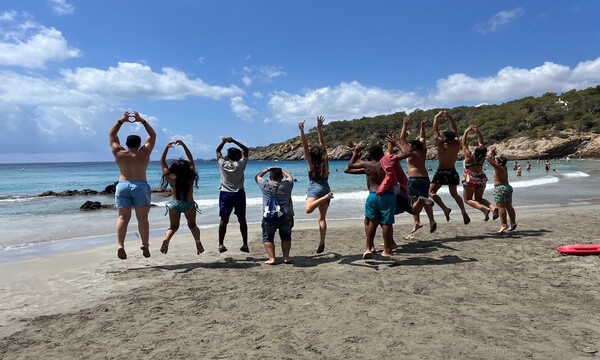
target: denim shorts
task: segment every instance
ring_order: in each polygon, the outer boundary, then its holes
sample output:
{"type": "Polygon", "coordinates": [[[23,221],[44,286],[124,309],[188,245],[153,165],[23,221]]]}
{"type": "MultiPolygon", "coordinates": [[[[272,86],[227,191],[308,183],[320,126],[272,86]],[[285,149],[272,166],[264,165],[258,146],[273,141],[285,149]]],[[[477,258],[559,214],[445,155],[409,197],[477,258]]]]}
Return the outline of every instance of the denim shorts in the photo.
{"type": "Polygon", "coordinates": [[[263,219],[261,224],[262,232],[262,238],[263,242],[274,242],[275,231],[279,230],[279,234],[280,240],[285,241],[291,241],[291,231],[294,225],[294,217],[286,214],[286,217],[282,221],[276,222],[267,222],[263,219]]]}
{"type": "Polygon", "coordinates": [[[331,192],[329,185],[327,180],[311,180],[309,184],[308,190],[307,193],[307,198],[313,198],[317,199],[322,197],[326,195],[331,192]]]}
{"type": "Polygon", "coordinates": [[[115,203],[117,208],[125,208],[145,206],[150,206],[151,202],[151,189],[148,183],[144,181],[132,181],[120,180],[116,186],[115,195],[115,203]]]}

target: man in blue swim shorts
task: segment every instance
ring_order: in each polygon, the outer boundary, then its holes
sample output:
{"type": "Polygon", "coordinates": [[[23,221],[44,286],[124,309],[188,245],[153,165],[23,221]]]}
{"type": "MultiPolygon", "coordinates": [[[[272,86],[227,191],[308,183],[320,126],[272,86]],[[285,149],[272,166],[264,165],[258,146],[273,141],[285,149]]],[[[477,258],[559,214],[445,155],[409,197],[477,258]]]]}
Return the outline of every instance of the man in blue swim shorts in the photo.
{"type": "Polygon", "coordinates": [[[146,173],[151,153],[156,141],[156,133],[147,121],[141,117],[138,112],[125,112],[109,132],[110,147],[120,171],[120,175],[115,194],[115,201],[118,212],[118,217],[116,225],[118,247],[117,256],[123,260],[127,258],[124,245],[128,224],[131,218],[132,208],[134,208],[138,224],[138,229],[142,242],[141,249],[145,258],[150,257],[149,246],[149,227],[148,216],[150,208],[150,188],[146,179],[146,173]],[[128,135],[126,142],[127,150],[121,145],[117,133],[125,122],[132,123],[140,122],[149,135],[141,146],[141,138],[137,135],[128,135]]]}

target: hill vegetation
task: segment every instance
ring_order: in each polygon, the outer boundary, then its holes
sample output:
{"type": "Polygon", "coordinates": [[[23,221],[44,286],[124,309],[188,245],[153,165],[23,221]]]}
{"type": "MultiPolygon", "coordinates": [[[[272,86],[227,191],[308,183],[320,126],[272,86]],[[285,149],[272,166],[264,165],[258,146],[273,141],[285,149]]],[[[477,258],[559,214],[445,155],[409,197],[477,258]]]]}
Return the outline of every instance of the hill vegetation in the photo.
{"type": "MultiPolygon", "coordinates": [[[[505,142],[511,139],[520,138],[531,140],[554,138],[566,139],[578,134],[587,138],[600,134],[600,85],[582,90],[573,90],[560,94],[549,92],[539,97],[528,97],[497,105],[463,106],[447,109],[449,113],[456,121],[461,133],[470,123],[478,126],[487,142],[491,144],[505,142]]],[[[393,114],[342,121],[334,121],[325,125],[324,130],[328,146],[332,148],[343,148],[348,140],[382,143],[387,131],[398,131],[402,125],[402,118],[408,114],[402,112],[393,114]]],[[[252,149],[254,159],[297,159],[302,157],[299,136],[285,142],[252,149]]],[[[441,110],[437,108],[426,110],[416,110],[409,114],[414,119],[409,130],[412,134],[417,134],[419,121],[426,115],[432,120],[435,114],[441,110]]],[[[316,128],[311,128],[306,135],[311,143],[317,143],[316,128]]],[[[341,151],[335,158],[347,158],[350,154],[346,151],[341,151]]],[[[439,129],[446,129],[446,123],[442,122],[439,129]]],[[[427,135],[431,136],[432,131],[430,126],[427,130],[427,135]]]]}

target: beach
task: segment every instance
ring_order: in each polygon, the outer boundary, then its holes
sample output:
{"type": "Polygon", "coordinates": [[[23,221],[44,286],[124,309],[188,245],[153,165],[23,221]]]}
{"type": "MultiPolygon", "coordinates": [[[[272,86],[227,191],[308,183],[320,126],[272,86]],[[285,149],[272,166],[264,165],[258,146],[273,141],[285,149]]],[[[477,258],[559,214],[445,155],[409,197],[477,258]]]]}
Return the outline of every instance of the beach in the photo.
{"type": "MultiPolygon", "coordinates": [[[[156,358],[241,359],[342,359],[403,358],[414,359],[582,359],[600,356],[600,256],[563,256],[554,249],[561,244],[600,243],[597,212],[599,203],[585,205],[517,208],[518,227],[515,232],[498,235],[499,221],[484,222],[481,214],[470,208],[471,224],[465,226],[456,213],[448,223],[438,216],[438,230],[430,235],[426,226],[410,236],[411,217],[399,216],[394,227],[397,263],[377,255],[371,260],[363,260],[364,232],[361,220],[330,220],[326,251],[315,255],[318,238],[317,220],[297,222],[293,232],[292,255],[294,264],[264,265],[266,259],[257,224],[250,227],[250,255],[238,251],[241,242],[235,219],[230,225],[226,241],[229,252],[218,254],[216,228],[202,230],[202,240],[207,252],[195,256],[193,240],[184,226],[176,235],[166,256],[158,251],[161,238],[151,238],[152,258],[143,259],[137,240],[127,240],[128,260],[117,260],[115,244],[0,265],[2,284],[0,318],[0,359],[58,358],[63,359],[152,359],[156,358]]],[[[380,230],[375,241],[380,244],[380,230]]]]}

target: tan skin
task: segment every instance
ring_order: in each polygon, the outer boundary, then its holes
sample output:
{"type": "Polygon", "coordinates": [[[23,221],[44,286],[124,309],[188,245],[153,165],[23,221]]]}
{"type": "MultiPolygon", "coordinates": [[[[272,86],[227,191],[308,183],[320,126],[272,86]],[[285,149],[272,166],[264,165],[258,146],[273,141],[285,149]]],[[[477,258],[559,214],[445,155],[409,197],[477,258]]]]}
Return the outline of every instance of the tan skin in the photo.
{"type": "MultiPolygon", "coordinates": [[[[146,181],[146,171],[150,160],[150,156],[155,144],[156,138],[156,133],[147,121],[141,117],[138,112],[130,112],[126,111],[109,132],[109,140],[112,153],[120,172],[119,180],[134,181],[146,181]],[[118,133],[121,127],[125,123],[141,123],[147,132],[148,136],[140,148],[129,148],[125,149],[120,143],[118,133]]],[[[138,230],[141,238],[142,244],[141,248],[145,257],[149,257],[149,228],[148,215],[150,210],[150,206],[136,206],[135,212],[138,223],[138,230]]],[[[131,218],[132,208],[120,208],[118,211],[118,217],[116,225],[119,258],[126,259],[126,254],[124,248],[124,243],[127,231],[127,227],[131,218]]]]}
{"type": "MultiPolygon", "coordinates": [[[[494,212],[494,220],[498,215],[498,210],[489,201],[483,198],[485,187],[474,187],[466,185],[468,186],[463,186],[463,198],[468,205],[483,212],[484,216],[484,221],[488,221],[490,212],[494,212]]],[[[476,162],[475,158],[468,145],[468,138],[469,134],[473,133],[477,135],[478,142],[478,146],[483,146],[484,142],[482,134],[476,126],[470,125],[465,131],[461,141],[465,164],[475,164],[476,162]]],[[[483,165],[471,165],[469,169],[474,172],[479,173],[483,171],[483,165]]]]}
{"type": "MultiPolygon", "coordinates": [[[[511,202],[504,203],[500,202],[496,202],[498,210],[501,226],[497,233],[515,230],[517,226],[516,219],[516,214],[513,206],[511,202]],[[507,214],[510,219],[511,225],[508,225],[507,214]]],[[[496,160],[496,148],[492,146],[488,149],[487,160],[493,168],[494,178],[494,186],[509,184],[508,179],[508,171],[506,166],[501,166],[496,160]]]]}
{"type": "MultiPolygon", "coordinates": [[[[166,180],[172,187],[172,200],[178,200],[176,196],[177,191],[176,186],[176,175],[171,173],[166,161],[168,150],[176,146],[181,146],[184,150],[189,162],[190,170],[193,174],[196,171],[193,157],[189,149],[182,140],[177,140],[168,143],[165,148],[160,159],[162,170],[166,180]]],[[[188,226],[193,236],[196,245],[197,255],[204,252],[200,237],[200,230],[196,223],[196,208],[192,205],[184,214],[186,218],[188,226]]],[[[167,230],[160,250],[162,254],[167,254],[169,243],[172,237],[179,228],[180,222],[181,214],[175,211],[171,210],[167,213],[169,214],[170,226],[167,230]]],[[[194,202],[193,193],[194,182],[190,181],[187,197],[186,201],[194,202]]]]}
{"type": "MultiPolygon", "coordinates": [[[[460,148],[461,150],[461,143],[455,138],[451,139],[447,139],[439,132],[439,121],[444,118],[447,119],[454,134],[458,134],[458,130],[455,122],[451,116],[445,111],[441,111],[434,116],[433,125],[433,133],[436,144],[439,164],[438,169],[454,169],[460,148]]],[[[432,183],[430,187],[430,196],[442,209],[448,222],[451,209],[446,206],[437,192],[443,185],[432,183]]],[[[463,200],[457,192],[457,186],[448,185],[450,194],[454,199],[461,211],[465,225],[471,221],[465,209],[463,200]]]]}
{"type": "MultiPolygon", "coordinates": [[[[249,148],[231,137],[224,137],[216,150],[216,158],[218,159],[223,157],[222,152],[223,148],[226,143],[232,143],[238,146],[242,150],[243,156],[247,159],[249,155],[249,148]]],[[[239,251],[245,252],[249,252],[248,243],[248,229],[246,217],[245,215],[237,215],[242,240],[242,245],[239,251]]],[[[227,251],[224,245],[224,241],[229,221],[229,217],[221,217],[219,225],[219,251],[222,252],[227,251]]],[[[233,161],[239,161],[241,158],[229,159],[233,161]]]]}
{"type": "MultiPolygon", "coordinates": [[[[406,158],[409,177],[429,177],[428,172],[425,165],[427,152],[426,143],[426,136],[425,127],[429,120],[429,119],[426,115],[419,124],[419,140],[423,145],[423,149],[418,149],[417,147],[413,147],[406,141],[407,129],[412,119],[408,116],[403,118],[403,126],[400,135],[400,146],[406,149],[410,149],[410,156],[406,158]]],[[[411,232],[412,234],[423,226],[420,221],[420,211],[424,208],[428,217],[430,226],[430,234],[437,230],[437,224],[434,218],[433,209],[433,204],[430,199],[420,198],[415,202],[413,204],[413,214],[414,226],[411,232]]]]}
{"type": "MultiPolygon", "coordinates": [[[[369,191],[376,192],[385,177],[385,172],[377,160],[360,160],[363,148],[361,144],[359,145],[354,146],[352,156],[347,166],[349,171],[362,170],[367,177],[367,182],[369,187],[369,191]]],[[[366,230],[366,243],[363,257],[370,258],[375,250],[374,240],[377,228],[380,224],[379,219],[371,219],[366,230]]],[[[393,229],[392,224],[382,224],[384,243],[384,249],[382,255],[396,261],[393,255],[393,229]]]]}
{"type": "MultiPolygon", "coordinates": [[[[331,192],[319,198],[315,198],[311,197],[307,198],[306,203],[305,210],[308,215],[318,208],[318,219],[320,235],[320,240],[317,253],[323,253],[325,246],[325,241],[327,230],[326,216],[329,205],[328,199],[329,200],[333,198],[333,194],[331,192]]],[[[323,163],[324,167],[323,171],[328,177],[329,171],[327,155],[327,151],[323,129],[325,118],[322,116],[317,116],[317,130],[319,145],[323,150],[323,155],[324,159],[323,163]]],[[[309,172],[315,169],[313,161],[311,157],[308,141],[304,132],[305,121],[301,121],[298,125],[300,132],[304,155],[309,167],[309,172]]]]}
{"type": "MultiPolygon", "coordinates": [[[[265,250],[269,258],[268,260],[263,263],[270,265],[274,265],[277,263],[276,260],[275,247],[273,242],[263,242],[265,250]]],[[[291,263],[290,253],[291,247],[291,241],[287,241],[281,240],[282,254],[282,259],[284,263],[291,263]]],[[[292,175],[283,169],[282,170],[283,178],[279,179],[276,179],[270,176],[270,180],[278,183],[281,182],[284,178],[289,181],[293,181],[294,180],[292,175]]],[[[270,167],[259,172],[255,177],[256,184],[257,183],[264,178],[263,177],[270,171],[270,167]]]]}

